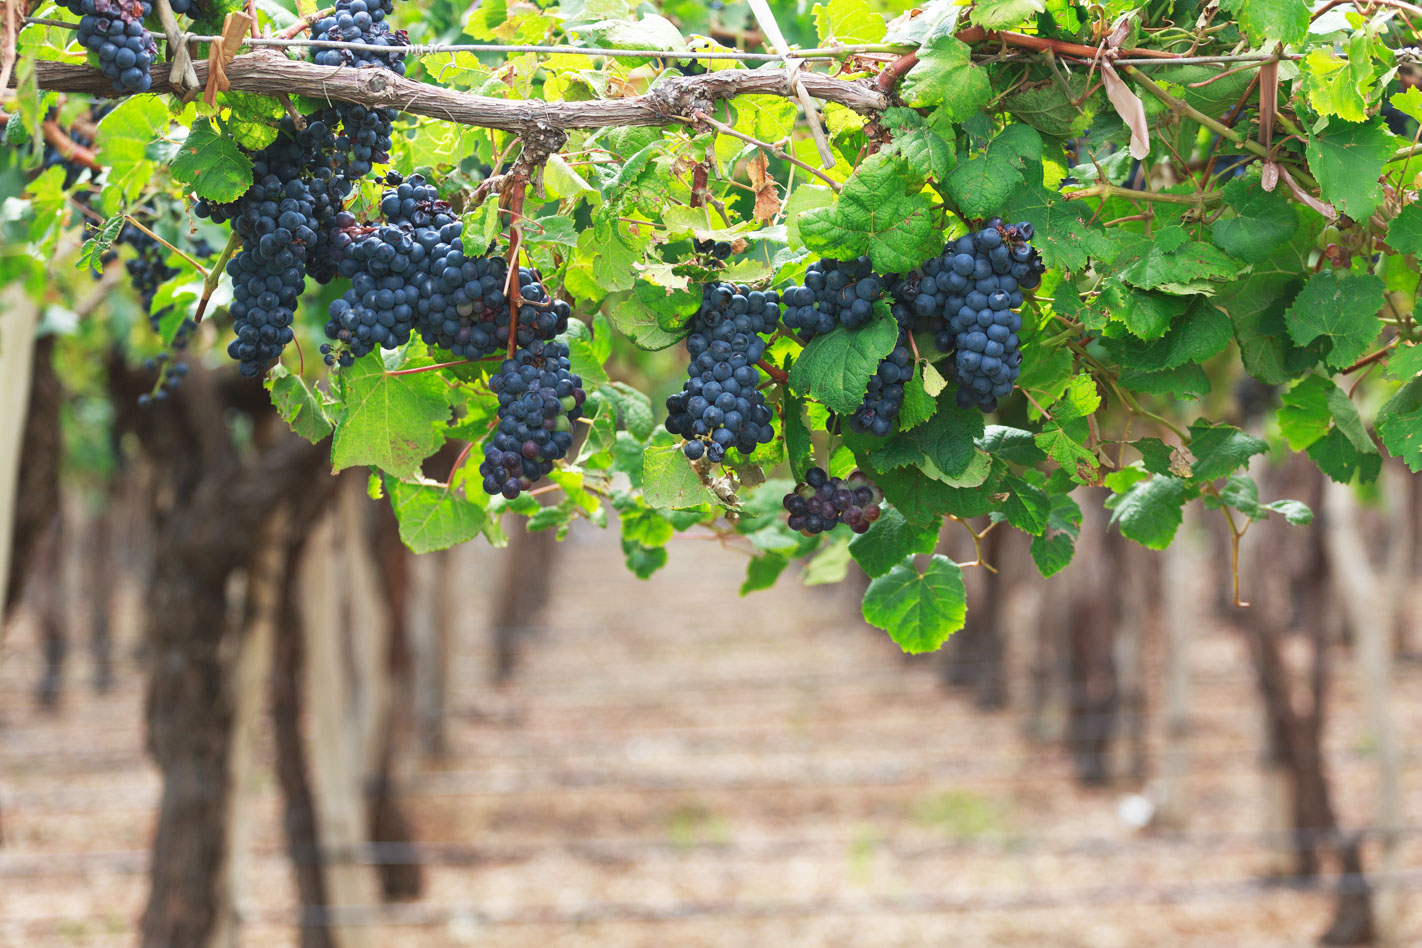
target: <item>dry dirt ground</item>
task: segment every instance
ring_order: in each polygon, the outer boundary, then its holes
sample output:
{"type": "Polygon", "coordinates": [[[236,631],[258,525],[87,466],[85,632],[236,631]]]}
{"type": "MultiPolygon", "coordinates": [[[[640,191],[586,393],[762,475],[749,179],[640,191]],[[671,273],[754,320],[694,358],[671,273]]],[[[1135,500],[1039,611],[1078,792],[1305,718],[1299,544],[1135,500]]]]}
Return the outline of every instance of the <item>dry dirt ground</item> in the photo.
{"type": "MultiPolygon", "coordinates": [[[[452,754],[443,762],[409,764],[405,799],[429,861],[423,898],[408,904],[346,907],[350,945],[580,946],[1307,945],[1328,925],[1334,903],[1330,890],[1268,885],[1258,704],[1238,633],[1207,623],[1190,651],[1193,683],[1188,822],[1181,830],[1135,829],[1121,818],[1125,796],[1157,787],[1149,780],[1084,791],[1060,739],[1030,739],[1023,725],[1025,677],[1014,674],[1012,710],[986,715],[940,688],[935,660],[905,660],[887,638],[859,622],[853,589],[805,588],[787,574],[774,591],[736,599],[745,557],[707,543],[674,543],[670,567],[643,584],[622,571],[615,535],[579,530],[562,551],[553,601],[512,685],[487,686],[488,648],[475,578],[459,628],[452,754]]],[[[76,642],[59,710],[38,710],[31,695],[42,661],[32,622],[23,614],[7,632],[0,661],[0,946],[130,945],[143,902],[158,783],[143,750],[141,675],[132,657],[137,592],[124,589],[117,688],[101,697],[88,688],[93,665],[76,642]]],[[[263,769],[249,790],[239,887],[243,946],[295,946],[294,887],[285,857],[268,734],[257,749],[263,769]]],[[[1348,654],[1339,652],[1326,746],[1340,813],[1350,827],[1375,824],[1374,764],[1348,654]]],[[[1403,787],[1409,827],[1422,818],[1416,751],[1422,747],[1422,667],[1400,666],[1394,707],[1406,764],[1403,787]]],[[[1403,944],[1422,944],[1422,837],[1407,834],[1401,858],[1403,944]]],[[[1165,733],[1155,713],[1149,723],[1149,768],[1158,774],[1165,733]]],[[[479,576],[493,553],[461,552],[461,575],[479,576]]],[[[1027,629],[1013,632],[1013,667],[1023,666],[1027,629]]],[[[1148,681],[1152,712],[1159,703],[1158,668],[1148,681]]]]}

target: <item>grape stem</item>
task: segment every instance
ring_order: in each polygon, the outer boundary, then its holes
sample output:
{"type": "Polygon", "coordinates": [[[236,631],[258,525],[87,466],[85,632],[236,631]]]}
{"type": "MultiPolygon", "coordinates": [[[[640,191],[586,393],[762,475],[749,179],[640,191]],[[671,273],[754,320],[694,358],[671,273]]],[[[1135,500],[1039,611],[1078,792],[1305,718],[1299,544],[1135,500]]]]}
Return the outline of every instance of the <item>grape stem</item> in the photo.
{"type": "Polygon", "coordinates": [[[468,458],[473,446],[474,442],[468,441],[457,457],[451,467],[445,486],[446,495],[452,489],[455,477],[462,468],[468,458]]]}
{"type": "Polygon", "coordinates": [[[125,214],[125,220],[137,229],[186,261],[199,271],[206,281],[209,275],[209,271],[193,257],[173,245],[159,236],[131,215],[125,214]]]}
{"type": "Polygon", "coordinates": [[[980,566],[992,573],[996,574],[998,570],[984,559],[981,541],[997,524],[991,521],[982,531],[975,531],[967,519],[951,514],[947,518],[960,523],[972,538],[975,550],[976,557],[974,561],[954,564],[961,568],[980,566]]]}
{"type": "Polygon", "coordinates": [[[762,359],[755,364],[760,368],[766,372],[775,383],[782,384],[788,382],[789,377],[788,373],[770,364],[762,359]]]}
{"type": "Polygon", "coordinates": [[[202,295],[199,301],[194,317],[194,324],[200,324],[203,318],[210,299],[225,272],[226,264],[241,243],[241,239],[237,232],[232,231],[224,248],[213,268],[207,273],[204,281],[202,295]]]}
{"type": "Polygon", "coordinates": [[[517,347],[518,313],[522,302],[519,275],[518,253],[521,245],[523,208],[526,197],[528,177],[525,160],[526,154],[521,154],[514,168],[510,173],[507,186],[502,195],[501,209],[510,212],[507,285],[506,293],[509,305],[510,321],[508,340],[508,358],[513,359],[517,347]]]}

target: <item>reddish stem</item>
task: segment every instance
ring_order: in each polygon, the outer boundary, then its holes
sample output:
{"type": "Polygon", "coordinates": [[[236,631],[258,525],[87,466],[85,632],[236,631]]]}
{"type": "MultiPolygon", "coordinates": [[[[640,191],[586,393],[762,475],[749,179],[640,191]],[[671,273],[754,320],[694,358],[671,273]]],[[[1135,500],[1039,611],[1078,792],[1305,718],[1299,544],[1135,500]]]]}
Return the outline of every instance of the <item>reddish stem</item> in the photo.
{"type": "Polygon", "coordinates": [[[912,69],[920,61],[915,53],[911,52],[888,64],[880,72],[875,82],[875,87],[881,92],[887,94],[891,92],[902,76],[912,69]]]}
{"type": "MultiPolygon", "coordinates": [[[[966,43],[999,42],[1012,46],[1038,50],[1051,50],[1056,53],[1093,59],[1098,56],[1100,49],[1094,47],[1052,39],[1005,31],[988,31],[980,27],[971,27],[956,34],[956,38],[966,43]]],[[[1122,56],[1167,59],[1179,58],[1178,54],[1158,50],[1138,48],[1126,48],[1119,51],[1122,56]]]]}
{"type": "Polygon", "coordinates": [[[517,346],[518,312],[522,302],[519,275],[518,255],[521,243],[523,208],[526,196],[528,175],[525,171],[517,170],[510,174],[509,187],[504,193],[508,204],[503,208],[512,215],[509,228],[508,273],[508,295],[510,314],[510,325],[508,339],[508,358],[513,359],[517,346]]]}
{"type": "Polygon", "coordinates": [[[386,374],[390,376],[398,376],[433,371],[449,367],[468,364],[473,364],[480,361],[488,361],[488,359],[483,359],[479,360],[458,360],[449,362],[387,372],[386,374]]]}
{"type": "Polygon", "coordinates": [[[763,359],[757,362],[757,366],[764,370],[776,383],[783,384],[787,382],[789,377],[788,373],[768,363],[763,359]]]}
{"type": "Polygon", "coordinates": [[[81,165],[95,171],[100,171],[104,169],[98,162],[94,151],[73,141],[55,120],[47,120],[42,123],[42,129],[45,140],[55,147],[65,159],[81,165]]]}
{"type": "Polygon", "coordinates": [[[457,457],[453,464],[445,486],[446,494],[452,487],[454,478],[466,461],[473,447],[473,442],[469,441],[465,446],[457,457]]]}

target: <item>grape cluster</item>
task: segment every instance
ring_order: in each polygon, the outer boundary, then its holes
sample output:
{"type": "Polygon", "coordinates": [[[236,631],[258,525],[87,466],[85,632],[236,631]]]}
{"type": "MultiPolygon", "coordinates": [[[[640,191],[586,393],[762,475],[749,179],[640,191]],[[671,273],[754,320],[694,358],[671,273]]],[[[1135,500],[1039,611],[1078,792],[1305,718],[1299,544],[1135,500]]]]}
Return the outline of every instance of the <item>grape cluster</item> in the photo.
{"type": "Polygon", "coordinates": [[[955,353],[951,373],[958,386],[956,398],[961,408],[979,407],[984,413],[996,409],[997,400],[1011,393],[1022,362],[1018,335],[1023,321],[1016,311],[1023,303],[1023,291],[1038,287],[1044,267],[1038,254],[1029,243],[1034,231],[1030,223],[1007,225],[996,218],[988,220],[982,229],[962,237],[920,268],[911,306],[915,313],[938,317],[936,344],[941,351],[955,353]]]}
{"type": "Polygon", "coordinates": [[[148,91],[151,86],[150,66],[157,54],[156,43],[142,24],[151,11],[151,3],[146,0],[61,0],[66,9],[80,17],[77,34],[78,43],[97,56],[101,71],[111,81],[117,93],[139,93],[148,91]]]}
{"type": "MultiPolygon", "coordinates": [[[[403,76],[405,70],[403,47],[408,46],[408,37],[404,31],[392,31],[385,18],[393,12],[393,0],[337,0],[332,12],[313,26],[311,39],[321,41],[342,41],[392,48],[388,53],[317,47],[314,56],[315,64],[335,67],[384,68],[403,76]]],[[[347,164],[346,177],[357,179],[369,174],[375,164],[388,161],[396,109],[368,107],[342,102],[334,106],[341,116],[342,134],[337,145],[347,164]]]]}
{"type": "Polygon", "coordinates": [[[513,358],[505,360],[489,382],[498,399],[498,427],[485,445],[485,458],[479,468],[485,492],[512,500],[551,471],[555,460],[565,457],[573,444],[572,422],[581,417],[585,397],[580,377],[570,372],[569,348],[558,342],[536,340],[527,347],[516,350],[513,358]]]}
{"type": "Polygon", "coordinates": [[[803,285],[787,289],[783,295],[785,326],[805,339],[832,331],[839,326],[855,328],[872,318],[875,303],[894,279],[892,275],[884,277],[875,274],[869,257],[862,256],[855,260],[823,259],[810,264],[806,272],[803,285]]]}
{"type": "Polygon", "coordinates": [[[693,249],[698,254],[710,254],[719,261],[727,259],[732,255],[733,249],[732,244],[727,241],[721,241],[703,240],[698,238],[693,240],[693,249]]]}
{"type": "MultiPolygon", "coordinates": [[[[165,247],[151,236],[127,222],[114,242],[134,248],[135,255],[125,263],[125,270],[146,312],[151,330],[156,334],[160,332],[160,323],[170,310],[167,306],[154,312],[153,303],[158,288],[181,271],[165,263],[165,247]]],[[[138,400],[141,405],[166,399],[169,392],[179,387],[190,369],[179,356],[187,348],[196,325],[191,319],[184,319],[171,342],[172,353],[163,351],[145,361],[144,369],[160,373],[154,392],[141,395],[138,400]]],[[[209,257],[214,249],[200,238],[192,246],[191,251],[194,256],[209,257]]]]}
{"type": "Polygon", "coordinates": [[[813,536],[830,530],[841,521],[857,534],[864,534],[881,515],[882,491],[863,473],[857,470],[844,479],[830,477],[820,467],[812,467],[806,474],[805,481],[784,497],[783,505],[789,514],[787,524],[791,529],[813,536]]]}
{"type": "Polygon", "coordinates": [[[870,377],[866,393],[861,405],[849,419],[851,429],[860,433],[868,433],[878,437],[888,436],[904,400],[905,385],[913,375],[912,359],[907,337],[908,328],[901,328],[895,348],[879,365],[874,375],[870,377]]]}
{"type": "Polygon", "coordinates": [[[703,286],[703,298],[684,344],[691,359],[683,389],[667,398],[667,430],[687,439],[682,449],[690,461],[705,457],[715,464],[723,460],[726,450],[734,446],[747,453],[773,440],[772,415],[759,388],[762,376],[756,365],[762,358],[766,343],[760,336],[774,331],[781,315],[778,294],[715,281],[703,286]]]}
{"type": "Polygon", "coordinates": [[[229,260],[226,271],[233,281],[232,317],[235,336],[227,348],[244,377],[257,377],[279,358],[284,347],[293,337],[294,311],[312,264],[326,280],[334,273],[328,222],[333,222],[351,185],[337,172],[330,120],[335,117],[329,110],[312,115],[300,130],[289,116],[280,122],[276,140],[253,156],[254,184],[232,204],[218,205],[199,200],[194,213],[221,223],[230,220],[242,246],[229,260]]]}
{"type": "MultiPolygon", "coordinates": [[[[352,280],[352,288],[331,304],[325,335],[338,346],[323,345],[328,364],[348,365],[374,348],[402,345],[416,332],[427,344],[448,350],[457,357],[475,360],[491,355],[508,344],[511,314],[506,293],[509,266],[502,257],[465,255],[461,223],[438,194],[438,189],[418,174],[406,181],[392,172],[380,206],[386,223],[378,227],[359,226],[348,213],[341,217],[332,243],[341,259],[337,272],[352,280]]],[[[520,266],[517,347],[552,339],[565,330],[572,311],[566,302],[551,299],[537,270],[520,266]]]]}

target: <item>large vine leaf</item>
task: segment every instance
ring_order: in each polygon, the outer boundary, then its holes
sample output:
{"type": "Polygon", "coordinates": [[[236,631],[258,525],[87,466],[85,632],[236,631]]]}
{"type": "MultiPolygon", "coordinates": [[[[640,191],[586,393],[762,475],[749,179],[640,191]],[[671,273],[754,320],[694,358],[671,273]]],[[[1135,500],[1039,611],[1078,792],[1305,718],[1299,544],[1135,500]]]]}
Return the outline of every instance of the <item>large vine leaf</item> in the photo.
{"type": "Polygon", "coordinates": [[[1307,0],[1223,0],[1221,8],[1236,15],[1240,27],[1249,37],[1256,48],[1263,47],[1266,42],[1279,41],[1287,45],[1297,44],[1307,36],[1311,8],[1307,0]]]}
{"type": "MultiPolygon", "coordinates": [[[[373,466],[401,478],[414,479],[421,463],[443,443],[444,437],[436,426],[449,418],[449,387],[433,372],[422,372],[399,375],[391,374],[377,353],[358,360],[340,373],[340,399],[332,446],[333,473],[354,466],[373,466]]],[[[392,369],[416,367],[433,363],[424,358],[404,362],[402,353],[390,353],[388,366],[392,369]]]]}
{"type": "Polygon", "coordinates": [[[851,259],[867,253],[878,272],[907,272],[938,250],[931,238],[935,231],[930,200],[920,189],[921,180],[916,178],[905,157],[880,152],[866,159],[846,182],[834,207],[813,209],[802,214],[799,221],[800,234],[807,247],[826,256],[851,259]]]}
{"type": "Polygon", "coordinates": [[[398,521],[401,539],[412,552],[423,553],[446,549],[477,537],[486,520],[486,512],[483,507],[467,498],[462,487],[452,487],[423,479],[410,482],[387,476],[384,481],[398,521]]]}
{"type": "Polygon", "coordinates": [[[282,365],[277,365],[269,373],[264,383],[271,396],[274,407],[295,433],[313,443],[317,443],[333,432],[333,425],[326,411],[326,405],[319,392],[312,390],[301,376],[293,374],[282,365]]]}
{"type": "Polygon", "coordinates": [[[1264,440],[1245,433],[1230,425],[1214,425],[1200,418],[1189,429],[1191,434],[1190,449],[1196,460],[1190,472],[1196,480],[1208,481],[1225,476],[1248,463],[1250,457],[1268,451],[1268,444],[1264,440]]]}
{"type": "Polygon", "coordinates": [[[813,398],[839,414],[851,414],[857,410],[867,390],[869,379],[877,372],[879,363],[893,351],[898,337],[897,323],[891,317],[881,316],[855,329],[841,328],[812,340],[796,360],[790,374],[789,384],[792,391],[813,398]]]}
{"type": "Polygon", "coordinates": [[[1039,535],[1033,537],[1030,547],[1030,554],[1043,578],[1054,575],[1069,565],[1073,557],[1082,517],[1081,509],[1069,495],[1055,494],[1050,497],[1051,507],[1045,530],[1039,535]]]}
{"type": "Polygon", "coordinates": [[[207,118],[201,118],[193,126],[169,168],[176,181],[190,184],[198,196],[217,203],[231,202],[245,193],[252,184],[252,163],[232,138],[219,132],[207,118]]]}
{"type": "Polygon", "coordinates": [[[867,0],[831,0],[826,4],[814,4],[813,13],[820,45],[828,45],[835,42],[847,45],[877,43],[883,40],[888,26],[882,16],[876,12],[867,0]]]}
{"type": "Polygon", "coordinates": [[[934,555],[924,572],[919,574],[910,558],[869,584],[863,602],[863,613],[867,622],[883,630],[908,654],[934,651],[954,632],[962,628],[967,609],[966,596],[961,570],[953,561],[942,555],[934,555]]]}
{"type": "Polygon", "coordinates": [[[1187,497],[1187,483],[1181,479],[1166,475],[1156,475],[1133,485],[1126,493],[1109,497],[1106,506],[1113,511],[1110,523],[1119,525],[1122,535],[1150,549],[1162,550],[1169,546],[1183,519],[1182,509],[1187,497]]]}
{"type": "Polygon", "coordinates": [[[701,479],[678,445],[648,447],[643,457],[642,474],[643,497],[649,506],[680,509],[716,503],[715,497],[701,479]]]}
{"type": "Polygon", "coordinates": [[[1234,216],[1221,218],[1211,227],[1211,237],[1216,245],[1231,255],[1249,263],[1261,262],[1290,240],[1298,229],[1298,213],[1280,189],[1265,192],[1257,177],[1233,179],[1221,189],[1226,205],[1234,211],[1234,216]]]}
{"type": "Polygon", "coordinates": [[[910,107],[942,107],[953,121],[964,121],[988,103],[993,94],[986,70],[972,64],[970,47],[950,34],[940,32],[918,49],[918,62],[901,80],[899,91],[903,102],[910,107]]]}
{"type": "Polygon", "coordinates": [[[1385,164],[1393,152],[1393,138],[1379,123],[1357,124],[1345,122],[1331,122],[1325,135],[1311,139],[1306,149],[1308,163],[1318,180],[1323,198],[1354,219],[1365,220],[1382,202],[1383,194],[1378,180],[1385,164]]]}
{"type": "Polygon", "coordinates": [[[1403,460],[1413,472],[1422,472],[1422,375],[1406,383],[1379,409],[1376,426],[1378,433],[1389,452],[1403,460]]]}
{"type": "Polygon", "coordinates": [[[1046,12],[1046,7],[1041,0],[978,0],[972,5],[971,20],[974,24],[989,30],[997,30],[1014,28],[1034,20],[1037,15],[1046,12]]]}
{"type": "Polygon", "coordinates": [[[1387,232],[1387,243],[1400,253],[1415,254],[1422,253],[1422,205],[1414,202],[1405,206],[1392,221],[1387,232]]]}
{"type": "Polygon", "coordinates": [[[931,553],[937,543],[939,529],[936,523],[923,526],[912,525],[897,508],[887,507],[869,532],[855,536],[849,543],[849,553],[870,578],[882,577],[908,556],[931,553]]]}
{"type": "Polygon", "coordinates": [[[1298,345],[1306,345],[1322,335],[1333,342],[1325,360],[1330,367],[1341,368],[1351,365],[1377,337],[1382,327],[1378,312],[1383,305],[1384,283],[1372,274],[1325,269],[1311,277],[1286,314],[1289,335],[1298,345]]]}

